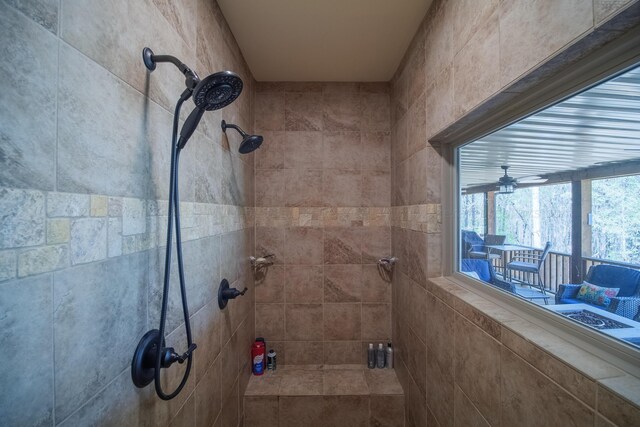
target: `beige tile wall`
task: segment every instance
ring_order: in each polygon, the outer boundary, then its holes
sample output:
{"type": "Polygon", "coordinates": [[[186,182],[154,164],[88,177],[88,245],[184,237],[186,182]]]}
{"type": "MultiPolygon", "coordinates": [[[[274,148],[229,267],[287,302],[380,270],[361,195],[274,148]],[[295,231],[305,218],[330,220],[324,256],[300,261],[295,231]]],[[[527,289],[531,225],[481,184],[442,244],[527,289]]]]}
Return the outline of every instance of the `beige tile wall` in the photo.
{"type": "MultiPolygon", "coordinates": [[[[247,259],[254,251],[253,187],[254,157],[238,155],[238,135],[223,136],[220,126],[222,117],[252,131],[253,78],[215,0],[110,0],[0,1],[0,43],[6,59],[0,68],[1,116],[0,195],[0,347],[8,351],[0,372],[3,393],[0,399],[0,424],[33,426],[140,425],[237,426],[242,418],[242,394],[249,378],[249,349],[254,337],[253,279],[247,259]],[[143,333],[158,326],[163,272],[171,129],[174,104],[184,88],[184,78],[172,64],[159,64],[152,74],[143,66],[141,52],[148,45],[158,54],[175,55],[203,76],[226,68],[241,74],[246,87],[238,100],[224,110],[207,113],[181,156],[180,184],[186,282],[194,341],[198,346],[190,377],[181,394],[169,402],[157,398],[153,385],[140,390],[131,383],[131,357],[143,333]],[[252,291],[220,311],[215,293],[223,276],[236,287],[248,286],[252,291]],[[37,93],[38,103],[23,93],[37,93]]],[[[167,323],[167,344],[185,351],[185,336],[177,281],[173,276],[167,323]]],[[[177,363],[163,373],[163,389],[174,389],[186,367],[177,363]]],[[[183,120],[194,104],[189,100],[183,107],[183,120]]]]}
{"type": "Polygon", "coordinates": [[[393,336],[398,352],[397,370],[406,395],[407,426],[441,425],[634,425],[640,422],[639,381],[565,343],[535,340],[543,333],[519,322],[506,323],[506,314],[498,310],[486,314],[487,302],[454,286],[439,286],[428,279],[442,275],[442,171],[447,165],[440,148],[427,142],[446,128],[455,128],[544,78],[639,23],[639,3],[634,1],[550,0],[435,0],[391,81],[392,188],[392,252],[400,259],[393,283],[393,336]],[[617,395],[611,392],[613,385],[618,385],[617,395]],[[622,15],[614,15],[630,5],[622,15]]]}
{"type": "Polygon", "coordinates": [[[382,83],[258,83],[255,101],[255,130],[264,134],[267,144],[256,153],[256,255],[275,254],[275,263],[256,285],[256,335],[265,337],[269,347],[278,351],[280,363],[295,364],[354,364],[363,362],[363,343],[389,341],[391,333],[391,285],[380,277],[375,264],[378,258],[390,254],[391,239],[390,228],[390,120],[389,85],[382,83]]]}

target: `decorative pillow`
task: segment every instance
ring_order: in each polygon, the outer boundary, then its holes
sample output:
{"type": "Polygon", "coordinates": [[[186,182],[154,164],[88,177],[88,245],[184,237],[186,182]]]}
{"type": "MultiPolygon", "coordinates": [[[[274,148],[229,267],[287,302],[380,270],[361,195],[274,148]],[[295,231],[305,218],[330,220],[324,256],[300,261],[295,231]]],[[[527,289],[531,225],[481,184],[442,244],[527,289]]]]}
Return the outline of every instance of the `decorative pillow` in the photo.
{"type": "Polygon", "coordinates": [[[616,297],[621,288],[609,288],[597,286],[588,282],[584,282],[578,292],[577,299],[583,300],[584,302],[595,305],[606,307],[611,303],[610,298],[616,297]]]}

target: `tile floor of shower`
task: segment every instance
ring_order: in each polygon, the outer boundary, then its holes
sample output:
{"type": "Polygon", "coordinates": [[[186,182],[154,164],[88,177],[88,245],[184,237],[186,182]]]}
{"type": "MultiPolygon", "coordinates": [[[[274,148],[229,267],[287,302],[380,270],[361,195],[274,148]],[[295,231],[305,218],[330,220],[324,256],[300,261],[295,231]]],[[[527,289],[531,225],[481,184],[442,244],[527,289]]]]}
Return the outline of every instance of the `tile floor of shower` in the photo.
{"type": "Polygon", "coordinates": [[[404,427],[404,399],[403,390],[393,369],[368,369],[361,365],[287,365],[259,376],[252,376],[244,393],[245,427],[276,427],[322,426],[349,427],[357,426],[404,427]]]}

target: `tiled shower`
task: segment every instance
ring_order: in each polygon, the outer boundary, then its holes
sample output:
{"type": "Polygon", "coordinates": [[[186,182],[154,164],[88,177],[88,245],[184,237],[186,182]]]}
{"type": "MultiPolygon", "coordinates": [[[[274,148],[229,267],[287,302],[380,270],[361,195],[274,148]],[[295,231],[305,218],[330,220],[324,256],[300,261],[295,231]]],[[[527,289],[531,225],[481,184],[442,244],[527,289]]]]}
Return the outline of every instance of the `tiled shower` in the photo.
{"type": "MultiPolygon", "coordinates": [[[[452,214],[443,205],[450,163],[445,146],[429,142],[441,132],[504,104],[532,84],[637,26],[639,1],[434,0],[390,82],[257,82],[216,0],[113,0],[0,1],[1,81],[0,120],[0,345],[6,352],[0,371],[0,424],[10,426],[267,426],[636,425],[640,422],[637,378],[442,277],[447,272],[446,225],[452,214]],[[142,334],[158,324],[161,303],[173,103],[184,88],[182,75],[168,65],[147,73],[140,54],[146,45],[180,58],[204,76],[220,70],[234,70],[246,85],[239,99],[224,109],[206,113],[182,157],[181,208],[188,300],[196,350],[193,369],[183,391],[169,402],[158,399],[152,387],[137,389],[131,382],[131,356],[142,334]],[[277,352],[278,370],[262,378],[252,377],[250,347],[258,336],[277,352]],[[395,370],[366,370],[366,345],[393,342],[395,370]],[[221,133],[221,119],[264,137],[263,147],[251,155],[238,155],[239,135],[221,133]],[[248,292],[221,310],[216,297],[221,279],[248,292]],[[400,259],[390,278],[381,276],[376,262],[387,255],[400,259]],[[273,264],[257,273],[251,266],[250,256],[269,256],[273,264]]],[[[185,336],[174,261],[167,320],[167,344],[183,349],[185,336]]],[[[162,380],[168,389],[180,382],[185,366],[177,364],[163,371],[162,380]]],[[[184,122],[193,104],[180,116],[184,122]]]]}

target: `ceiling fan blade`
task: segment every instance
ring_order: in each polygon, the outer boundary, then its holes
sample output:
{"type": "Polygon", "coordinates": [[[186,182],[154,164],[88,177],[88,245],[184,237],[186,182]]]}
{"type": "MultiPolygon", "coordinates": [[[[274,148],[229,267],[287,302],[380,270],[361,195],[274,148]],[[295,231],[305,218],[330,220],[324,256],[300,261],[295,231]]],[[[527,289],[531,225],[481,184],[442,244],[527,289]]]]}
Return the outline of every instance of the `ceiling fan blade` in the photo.
{"type": "Polygon", "coordinates": [[[548,181],[548,179],[544,178],[530,178],[528,179],[520,179],[517,181],[521,184],[541,183],[544,183],[548,181]]]}

